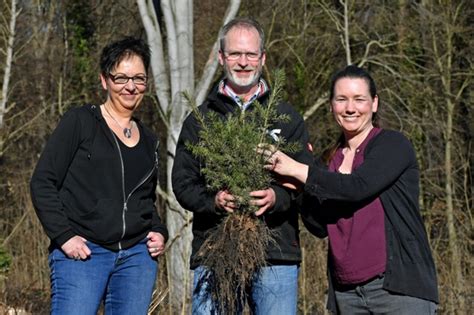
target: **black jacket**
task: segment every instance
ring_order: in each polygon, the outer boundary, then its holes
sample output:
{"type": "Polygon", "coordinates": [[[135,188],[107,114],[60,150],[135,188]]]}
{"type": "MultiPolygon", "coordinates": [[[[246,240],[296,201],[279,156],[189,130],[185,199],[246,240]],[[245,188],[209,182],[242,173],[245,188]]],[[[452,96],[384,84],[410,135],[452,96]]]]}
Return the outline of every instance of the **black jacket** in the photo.
{"type": "MultiPolygon", "coordinates": [[[[364,163],[350,174],[342,174],[328,171],[313,164],[310,168],[303,196],[303,221],[312,233],[320,237],[326,237],[325,222],[336,222],[338,215],[334,209],[349,209],[351,203],[363,203],[379,195],[384,208],[387,257],[384,285],[384,289],[396,293],[438,302],[438,296],[436,271],[425,229],[419,210],[418,202],[419,192],[419,171],[414,150],[407,138],[397,131],[382,130],[380,134],[371,139],[364,151],[364,163]]],[[[330,291],[328,301],[328,308],[335,313],[336,307],[331,275],[331,270],[329,270],[330,291]]]]}
{"type": "Polygon", "coordinates": [[[101,114],[100,108],[94,105],[87,105],[70,110],[66,113],[50,137],[34,171],[30,184],[32,200],[38,216],[48,236],[52,241],[52,245],[60,246],[73,236],[78,235],[112,250],[124,249],[132,246],[145,237],[149,231],[159,232],[167,239],[167,230],[160,220],[155,207],[158,159],[158,141],[153,133],[140,124],[141,135],[150,158],[149,172],[135,188],[129,196],[125,196],[123,185],[123,167],[117,140],[107,125],[101,114]]]}
{"type": "MultiPolygon", "coordinates": [[[[194,214],[193,223],[193,237],[191,263],[193,269],[199,265],[195,255],[204,241],[207,233],[219,224],[224,217],[221,210],[215,208],[215,198],[216,192],[211,192],[206,189],[205,180],[200,171],[200,163],[185,146],[186,142],[194,143],[198,142],[199,124],[192,113],[184,122],[177,145],[172,175],[173,190],[180,205],[194,214]]],[[[276,195],[276,205],[263,215],[265,222],[275,234],[277,245],[271,245],[267,252],[268,262],[275,264],[296,264],[300,262],[301,256],[299,241],[298,214],[297,208],[292,204],[292,199],[289,191],[278,185],[272,185],[276,195]]],[[[307,150],[308,136],[301,116],[288,104],[283,102],[278,105],[277,112],[287,114],[292,118],[290,122],[284,124],[280,123],[275,125],[274,129],[281,129],[281,135],[289,142],[299,142],[303,149],[292,157],[307,164],[312,160],[311,153],[307,150]]],[[[198,109],[205,114],[212,111],[224,118],[227,113],[233,112],[238,108],[232,99],[217,92],[219,86],[215,86],[204,103],[198,109]]],[[[264,105],[268,100],[269,92],[259,97],[258,101],[264,105]]],[[[251,104],[247,110],[252,110],[251,104]]]]}

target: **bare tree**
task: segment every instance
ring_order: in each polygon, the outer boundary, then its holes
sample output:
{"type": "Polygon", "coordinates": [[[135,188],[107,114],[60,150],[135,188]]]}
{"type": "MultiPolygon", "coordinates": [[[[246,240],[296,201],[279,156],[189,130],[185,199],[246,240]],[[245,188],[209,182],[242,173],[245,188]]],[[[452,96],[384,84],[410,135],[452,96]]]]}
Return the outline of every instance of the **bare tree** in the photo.
{"type": "MultiPolygon", "coordinates": [[[[170,294],[170,306],[174,311],[179,310],[184,314],[189,312],[191,276],[189,269],[189,259],[191,252],[191,228],[192,214],[182,209],[175,199],[172,189],[171,178],[171,173],[176,145],[183,121],[189,111],[188,103],[184,98],[183,92],[193,95],[198,105],[203,101],[215,72],[217,68],[217,39],[211,51],[200,81],[195,85],[193,54],[193,5],[191,0],[162,0],[159,8],[154,6],[154,1],[148,0],[136,0],[152,51],[152,69],[156,93],[158,98],[163,121],[167,129],[167,138],[166,149],[168,153],[168,158],[166,162],[167,176],[166,188],[158,192],[166,201],[166,216],[170,239],[168,246],[167,265],[170,294]],[[159,20],[157,14],[158,9],[163,15],[163,21],[159,20]],[[163,39],[164,26],[166,33],[166,45],[163,39]]],[[[240,0],[231,0],[222,23],[226,23],[236,15],[240,5],[240,0]]]]}
{"type": "Polygon", "coordinates": [[[434,10],[434,3],[430,1],[424,1],[420,9],[429,28],[428,38],[429,38],[427,50],[434,66],[438,77],[434,82],[440,89],[439,105],[442,105],[445,121],[441,124],[444,141],[444,162],[443,166],[444,180],[444,191],[446,207],[445,211],[448,236],[448,245],[450,266],[452,275],[452,289],[449,293],[450,299],[457,303],[450,303],[451,313],[460,314],[467,313],[465,297],[463,293],[466,281],[463,274],[462,259],[459,236],[459,227],[456,217],[456,210],[457,206],[455,189],[456,169],[456,162],[454,154],[455,142],[455,124],[457,109],[460,104],[467,88],[472,82],[473,75],[471,67],[471,72],[456,67],[455,62],[455,36],[462,32],[461,21],[466,8],[469,4],[463,1],[447,1],[444,9],[436,14],[434,10]]]}

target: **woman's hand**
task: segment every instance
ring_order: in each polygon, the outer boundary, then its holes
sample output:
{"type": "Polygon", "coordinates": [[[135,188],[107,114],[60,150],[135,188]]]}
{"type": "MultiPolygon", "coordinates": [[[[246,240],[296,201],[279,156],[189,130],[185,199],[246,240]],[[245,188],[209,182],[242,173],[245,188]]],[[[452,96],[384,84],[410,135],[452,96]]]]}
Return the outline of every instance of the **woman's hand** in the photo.
{"type": "Polygon", "coordinates": [[[298,162],[291,158],[283,152],[279,151],[272,151],[267,149],[259,148],[258,152],[263,154],[267,158],[264,168],[271,171],[280,176],[276,176],[276,179],[285,187],[292,189],[297,189],[300,184],[306,182],[309,167],[306,165],[298,162]]]}
{"type": "Polygon", "coordinates": [[[91,254],[90,250],[86,244],[87,240],[85,238],[76,235],[64,243],[61,247],[62,250],[69,258],[77,260],[84,260],[88,258],[91,254]]]}
{"type": "Polygon", "coordinates": [[[165,239],[161,233],[155,232],[152,231],[148,233],[147,237],[148,239],[147,244],[148,250],[150,254],[152,257],[156,257],[164,253],[165,249],[165,239]]]}

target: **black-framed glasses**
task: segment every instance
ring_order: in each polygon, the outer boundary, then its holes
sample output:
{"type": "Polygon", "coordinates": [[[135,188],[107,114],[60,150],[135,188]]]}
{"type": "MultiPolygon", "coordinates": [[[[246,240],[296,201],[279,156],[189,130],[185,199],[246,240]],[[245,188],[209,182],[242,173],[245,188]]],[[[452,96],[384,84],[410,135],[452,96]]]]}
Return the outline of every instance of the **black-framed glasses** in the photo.
{"type": "Polygon", "coordinates": [[[257,52],[243,52],[235,51],[227,52],[229,51],[224,51],[224,55],[227,60],[234,61],[238,60],[243,56],[245,56],[247,60],[252,61],[257,61],[261,58],[262,54],[263,53],[257,52]]]}
{"type": "Polygon", "coordinates": [[[132,80],[135,85],[146,85],[147,83],[147,76],[145,75],[138,75],[131,77],[128,76],[124,74],[116,74],[114,75],[110,73],[108,74],[111,80],[116,84],[127,84],[130,79],[132,80]]]}

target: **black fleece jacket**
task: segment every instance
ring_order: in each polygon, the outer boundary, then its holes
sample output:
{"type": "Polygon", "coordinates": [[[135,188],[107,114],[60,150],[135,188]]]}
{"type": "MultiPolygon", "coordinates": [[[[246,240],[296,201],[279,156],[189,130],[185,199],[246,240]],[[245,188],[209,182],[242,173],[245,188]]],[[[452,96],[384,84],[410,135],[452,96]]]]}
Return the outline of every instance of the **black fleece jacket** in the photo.
{"type": "MultiPolygon", "coordinates": [[[[385,216],[386,258],[386,269],[383,287],[388,291],[438,302],[437,278],[434,262],[418,204],[419,190],[419,171],[414,150],[408,139],[399,132],[383,129],[380,134],[371,139],[364,152],[364,163],[351,174],[342,174],[328,171],[318,163],[314,163],[310,166],[302,200],[302,217],[305,224],[312,233],[319,237],[327,237],[326,224],[335,222],[341,217],[359,208],[363,204],[378,196],[382,202],[385,216]]],[[[328,270],[330,287],[328,299],[328,309],[337,313],[331,270],[328,270]]]]}
{"type": "MultiPolygon", "coordinates": [[[[200,163],[185,146],[187,142],[195,144],[198,140],[198,135],[200,128],[199,124],[193,114],[190,114],[184,122],[177,146],[172,175],[173,190],[179,203],[184,208],[192,212],[194,216],[192,229],[194,238],[192,245],[191,268],[196,268],[200,263],[195,255],[205,240],[207,234],[221,222],[225,215],[222,210],[216,209],[215,204],[215,198],[216,192],[207,191],[205,180],[200,171],[200,163]]],[[[271,244],[267,251],[267,256],[269,264],[296,264],[300,262],[301,256],[299,241],[298,212],[292,201],[290,192],[278,185],[271,185],[276,195],[276,203],[274,207],[266,212],[263,216],[265,222],[275,234],[277,244],[271,244]]],[[[281,135],[289,142],[300,142],[302,150],[292,156],[302,163],[310,163],[312,157],[307,148],[308,136],[302,117],[289,104],[281,102],[277,108],[278,113],[288,114],[291,118],[291,122],[274,124],[273,129],[281,129],[281,135]]],[[[219,87],[216,85],[209,95],[207,99],[198,109],[205,114],[212,111],[216,113],[224,119],[226,114],[234,112],[238,107],[231,98],[217,92],[219,87]]],[[[258,101],[262,104],[267,104],[269,92],[259,96],[258,101]]],[[[252,110],[251,104],[247,110],[252,110]]]]}
{"type": "MultiPolygon", "coordinates": [[[[87,105],[67,111],[50,137],[34,171],[30,184],[32,200],[38,216],[53,246],[60,246],[73,236],[78,235],[112,250],[125,249],[137,243],[151,231],[160,232],[166,239],[168,236],[166,228],[161,222],[155,207],[155,190],[157,182],[158,162],[158,141],[155,135],[136,120],[140,127],[141,133],[149,159],[148,172],[129,195],[125,195],[123,181],[123,168],[118,141],[107,125],[101,114],[100,107],[93,105],[87,105]]],[[[145,161],[135,161],[140,164],[145,161]]]]}

